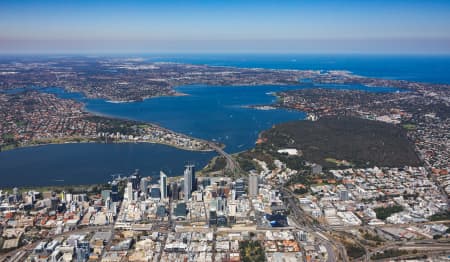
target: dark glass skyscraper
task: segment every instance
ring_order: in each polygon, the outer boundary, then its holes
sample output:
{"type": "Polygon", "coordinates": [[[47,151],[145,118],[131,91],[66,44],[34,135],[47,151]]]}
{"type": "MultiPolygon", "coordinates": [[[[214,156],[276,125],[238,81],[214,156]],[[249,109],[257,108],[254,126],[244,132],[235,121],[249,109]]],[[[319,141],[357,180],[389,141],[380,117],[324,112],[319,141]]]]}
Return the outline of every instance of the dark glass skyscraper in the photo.
{"type": "Polygon", "coordinates": [[[237,179],[235,183],[235,189],[236,195],[236,199],[245,194],[245,184],[243,180],[241,179],[237,179]]]}
{"type": "Polygon", "coordinates": [[[115,181],[114,180],[111,184],[111,200],[114,202],[118,202],[119,200],[118,183],[115,181]]]}
{"type": "Polygon", "coordinates": [[[132,174],[130,178],[130,183],[131,181],[133,190],[139,190],[140,188],[140,183],[141,179],[140,174],[138,169],[137,168],[133,174],[132,174]]]}
{"type": "Polygon", "coordinates": [[[192,191],[197,189],[196,188],[197,184],[196,185],[195,170],[195,166],[193,165],[187,165],[185,166],[184,177],[184,190],[183,188],[184,194],[184,200],[187,201],[191,196],[192,191]]]}

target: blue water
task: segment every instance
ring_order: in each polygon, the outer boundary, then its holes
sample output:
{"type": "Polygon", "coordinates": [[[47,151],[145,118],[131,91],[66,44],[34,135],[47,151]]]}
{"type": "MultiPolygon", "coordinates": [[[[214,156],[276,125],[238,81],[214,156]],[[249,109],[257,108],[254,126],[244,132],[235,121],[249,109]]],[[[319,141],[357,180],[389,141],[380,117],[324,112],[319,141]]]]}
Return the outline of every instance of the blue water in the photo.
{"type": "Polygon", "coordinates": [[[140,169],[142,175],[155,177],[159,176],[159,170],[164,170],[169,176],[182,175],[184,164],[188,161],[195,164],[199,168],[203,168],[216,153],[210,152],[196,152],[186,151],[163,145],[151,144],[63,144],[59,145],[50,145],[17,149],[0,153],[0,187],[58,185],[73,185],[99,183],[105,183],[111,180],[111,174],[121,174],[127,176],[131,174],[136,168],[140,169]]]}
{"type": "Polygon", "coordinates": [[[196,86],[185,86],[177,89],[178,91],[189,95],[178,97],[162,97],[146,100],[142,102],[114,104],[99,100],[87,100],[86,109],[93,112],[113,116],[156,123],[167,128],[196,137],[220,142],[226,145],[225,151],[232,153],[244,150],[253,147],[258,136],[259,132],[281,122],[304,119],[305,115],[303,112],[277,109],[267,111],[245,108],[245,106],[259,104],[271,104],[276,98],[267,92],[294,89],[296,87],[275,87],[271,86],[249,87],[218,87],[196,86]]]}
{"type": "Polygon", "coordinates": [[[219,66],[231,66],[253,68],[251,67],[282,69],[300,69],[305,70],[309,69],[320,70],[347,70],[359,75],[373,77],[435,83],[450,83],[450,55],[373,55],[353,54],[355,55],[341,54],[328,55],[300,54],[253,55],[231,54],[199,55],[195,54],[183,55],[150,55],[144,56],[151,61],[164,61],[199,64],[205,64],[219,66]]]}
{"type": "MultiPolygon", "coordinates": [[[[187,96],[175,97],[163,97],[148,99],[142,102],[126,103],[112,103],[99,99],[87,99],[79,94],[69,94],[58,88],[44,89],[44,91],[55,93],[61,97],[76,99],[86,104],[86,109],[92,112],[104,115],[156,123],[167,128],[196,137],[220,142],[226,145],[225,150],[230,153],[238,152],[253,147],[261,131],[271,128],[274,124],[296,120],[301,120],[305,118],[305,113],[297,111],[281,109],[267,110],[252,109],[247,107],[251,105],[272,104],[276,99],[270,92],[274,92],[306,88],[302,86],[224,86],[216,87],[195,85],[179,87],[177,91],[187,94],[187,96]]],[[[368,87],[360,85],[322,85],[321,88],[366,90],[372,92],[390,92],[399,91],[398,89],[375,87],[368,87]]]]}
{"type": "MultiPolygon", "coordinates": [[[[277,109],[264,111],[244,107],[250,105],[271,104],[276,98],[268,93],[301,88],[306,86],[212,87],[195,85],[180,87],[176,90],[189,95],[180,97],[162,97],[150,99],[140,102],[115,104],[99,99],[88,99],[77,93],[68,93],[59,88],[46,88],[41,91],[57,94],[59,97],[74,99],[85,103],[86,110],[105,115],[156,123],[164,127],[196,137],[223,142],[226,146],[226,151],[232,153],[237,152],[253,147],[259,133],[277,123],[305,118],[304,112],[277,109]]],[[[175,170],[168,173],[173,175],[180,174],[184,161],[195,161],[201,166],[214,155],[180,150],[163,146],[134,144],[120,145],[88,144],[84,145],[54,145],[8,151],[0,153],[0,186],[58,184],[79,184],[105,182],[111,173],[129,172],[135,168],[141,168],[148,175],[156,174],[161,169],[175,170]]],[[[290,56],[286,55],[272,56],[203,56],[149,57],[151,61],[169,61],[189,63],[246,67],[302,69],[348,70],[360,75],[428,82],[450,83],[450,57],[419,57],[331,56],[290,56]]],[[[356,85],[347,86],[339,85],[321,85],[322,88],[345,89],[354,89],[372,92],[394,92],[400,90],[387,88],[375,88],[356,85]]],[[[315,88],[309,84],[307,88],[315,88]]]]}

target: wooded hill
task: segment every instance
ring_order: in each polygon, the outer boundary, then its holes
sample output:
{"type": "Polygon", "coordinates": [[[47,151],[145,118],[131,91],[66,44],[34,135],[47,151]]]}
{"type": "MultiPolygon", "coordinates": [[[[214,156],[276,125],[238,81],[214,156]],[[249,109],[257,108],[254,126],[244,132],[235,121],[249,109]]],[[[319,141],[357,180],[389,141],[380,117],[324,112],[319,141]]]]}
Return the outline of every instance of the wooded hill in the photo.
{"type": "Polygon", "coordinates": [[[261,138],[266,146],[280,148],[297,148],[303,152],[303,157],[307,160],[328,167],[336,166],[336,160],[345,160],[358,167],[367,166],[400,167],[407,165],[416,166],[421,163],[415,152],[413,143],[409,141],[406,135],[406,130],[398,126],[381,122],[350,117],[324,117],[316,121],[298,121],[279,124],[261,134],[261,138]]]}

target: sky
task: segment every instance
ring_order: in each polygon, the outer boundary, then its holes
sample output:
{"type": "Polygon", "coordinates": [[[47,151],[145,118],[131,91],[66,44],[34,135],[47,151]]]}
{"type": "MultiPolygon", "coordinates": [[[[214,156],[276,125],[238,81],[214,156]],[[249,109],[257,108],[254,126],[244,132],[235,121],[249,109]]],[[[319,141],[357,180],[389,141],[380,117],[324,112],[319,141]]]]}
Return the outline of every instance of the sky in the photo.
{"type": "Polygon", "coordinates": [[[0,0],[0,53],[8,54],[29,53],[171,53],[375,53],[450,54],[450,0],[373,0],[369,1],[309,0],[282,1],[248,0],[203,1],[195,0],[154,0],[150,1],[80,0],[75,1],[63,0],[0,0]]]}

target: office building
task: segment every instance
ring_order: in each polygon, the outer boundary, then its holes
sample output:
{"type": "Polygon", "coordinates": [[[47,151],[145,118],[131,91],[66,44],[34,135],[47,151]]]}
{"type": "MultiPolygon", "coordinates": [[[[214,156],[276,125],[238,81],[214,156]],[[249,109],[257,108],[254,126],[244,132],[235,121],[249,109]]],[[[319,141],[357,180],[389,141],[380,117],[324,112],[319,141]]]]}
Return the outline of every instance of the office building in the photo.
{"type": "Polygon", "coordinates": [[[187,201],[188,201],[194,188],[195,185],[196,187],[196,181],[194,185],[195,175],[195,166],[193,165],[187,165],[185,166],[184,177],[184,189],[183,187],[184,193],[184,200],[187,201]]]}
{"type": "Polygon", "coordinates": [[[167,193],[167,175],[162,171],[160,171],[160,185],[161,199],[163,199],[163,200],[167,199],[168,194],[167,193]]]}
{"type": "Polygon", "coordinates": [[[258,194],[258,175],[254,174],[250,174],[249,177],[249,184],[248,191],[249,197],[256,197],[258,194]]]}
{"type": "Polygon", "coordinates": [[[171,183],[171,198],[174,200],[178,200],[179,198],[179,188],[177,183],[176,182],[172,182],[174,183],[171,183]]]}
{"type": "Polygon", "coordinates": [[[192,176],[192,191],[196,191],[198,189],[197,186],[197,181],[195,171],[195,167],[194,165],[190,165],[191,172],[192,176]]]}
{"type": "Polygon", "coordinates": [[[114,180],[111,184],[111,200],[114,202],[118,202],[119,200],[118,183],[115,181],[114,180]]]}
{"type": "Polygon", "coordinates": [[[139,190],[140,188],[139,189],[141,179],[140,174],[138,169],[137,168],[133,174],[132,174],[130,178],[130,182],[132,183],[132,188],[135,190],[139,190]]]}
{"type": "Polygon", "coordinates": [[[160,187],[159,185],[153,185],[151,188],[151,198],[154,199],[159,199],[161,198],[161,194],[160,187]]]}
{"type": "Polygon", "coordinates": [[[128,182],[127,185],[126,190],[126,194],[125,194],[127,198],[128,201],[132,201],[133,199],[133,193],[132,182],[128,182]]]}
{"type": "Polygon", "coordinates": [[[140,184],[140,192],[145,194],[144,195],[146,196],[148,192],[148,187],[150,183],[150,177],[143,177],[142,179],[141,177],[140,184]]]}
{"type": "Polygon", "coordinates": [[[235,186],[235,195],[236,199],[237,199],[241,196],[245,194],[245,184],[243,180],[242,179],[238,179],[237,181],[236,179],[235,186]]]}

